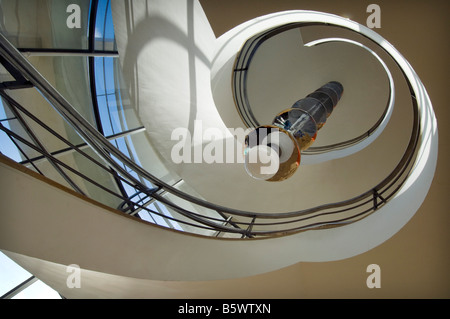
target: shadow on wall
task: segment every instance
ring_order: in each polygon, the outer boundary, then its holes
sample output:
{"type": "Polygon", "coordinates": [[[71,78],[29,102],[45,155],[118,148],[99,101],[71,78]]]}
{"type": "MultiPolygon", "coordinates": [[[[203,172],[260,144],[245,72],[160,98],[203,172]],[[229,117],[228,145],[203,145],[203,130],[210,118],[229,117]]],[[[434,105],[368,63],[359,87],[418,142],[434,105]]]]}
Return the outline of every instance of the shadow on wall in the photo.
{"type": "MultiPolygon", "coordinates": [[[[129,78],[127,84],[130,90],[131,99],[135,104],[135,108],[138,114],[141,106],[139,93],[140,89],[138,86],[140,69],[137,62],[140,53],[153,41],[160,39],[169,40],[185,48],[188,54],[189,76],[190,98],[189,131],[193,133],[194,127],[194,121],[197,115],[197,96],[195,60],[198,59],[203,62],[206,66],[211,67],[211,62],[201,49],[195,44],[194,37],[194,0],[187,1],[187,34],[180,28],[165,17],[149,12],[149,5],[147,0],[146,5],[147,11],[144,19],[135,25],[133,23],[133,1],[129,0],[125,2],[125,12],[127,28],[127,45],[123,62],[123,70],[133,70],[133,76],[129,78]]],[[[151,61],[150,67],[158,64],[158,61],[151,61]]],[[[164,68],[164,65],[158,65],[158,68],[164,68]]]]}

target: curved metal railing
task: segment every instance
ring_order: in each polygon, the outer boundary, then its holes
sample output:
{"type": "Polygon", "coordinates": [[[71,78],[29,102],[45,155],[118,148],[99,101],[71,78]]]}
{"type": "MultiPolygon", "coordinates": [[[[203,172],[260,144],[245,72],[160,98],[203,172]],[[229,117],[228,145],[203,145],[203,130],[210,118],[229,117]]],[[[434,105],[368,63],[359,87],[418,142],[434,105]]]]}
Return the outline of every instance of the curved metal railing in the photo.
{"type": "MultiPolygon", "coordinates": [[[[214,204],[180,190],[168,184],[151,174],[122,153],[114,146],[75,110],[69,102],[54,88],[46,80],[4,36],[0,34],[0,54],[6,62],[15,68],[18,72],[22,76],[38,90],[61,116],[84,140],[100,157],[104,162],[99,161],[89,155],[76,145],[72,144],[38,119],[35,115],[31,114],[10,96],[5,88],[0,88],[1,96],[15,109],[27,116],[105,172],[135,188],[138,193],[146,194],[146,200],[136,201],[119,193],[115,192],[71,167],[50,153],[38,143],[34,143],[0,124],[0,128],[11,137],[40,153],[57,167],[63,168],[123,201],[122,208],[131,214],[135,209],[151,210],[145,205],[150,201],[160,201],[184,218],[176,218],[153,211],[151,212],[171,221],[202,230],[215,231],[214,235],[221,233],[237,234],[243,237],[276,236],[312,229],[335,227],[357,221],[375,211],[389,200],[401,186],[407,177],[415,159],[420,129],[420,120],[414,92],[410,86],[414,115],[412,132],[408,146],[402,158],[392,173],[371,189],[353,198],[340,202],[323,205],[299,211],[264,213],[243,211],[214,204]],[[140,178],[150,181],[155,187],[150,189],[142,182],[140,178]],[[213,212],[216,217],[211,217],[199,212],[201,210],[213,212]],[[178,201],[184,201],[195,209],[188,210],[178,201]],[[177,197],[177,204],[162,193],[177,197]]],[[[278,33],[292,27],[291,24],[278,29],[278,33]]]]}
{"type": "MultiPolygon", "coordinates": [[[[247,83],[248,71],[254,56],[257,51],[262,44],[269,39],[281,33],[295,28],[299,28],[308,26],[327,25],[324,23],[313,22],[303,23],[292,23],[272,28],[252,37],[245,42],[236,57],[232,77],[232,86],[234,101],[238,112],[244,124],[249,128],[257,127],[261,125],[254,115],[248,98],[247,89],[247,83]]],[[[389,99],[383,112],[379,119],[374,123],[372,127],[362,134],[354,138],[334,144],[322,146],[312,146],[302,152],[309,155],[321,153],[348,147],[359,143],[369,137],[380,126],[388,112],[389,107],[393,101],[393,94],[391,86],[389,86],[389,99]]],[[[369,49],[364,47],[368,51],[381,61],[376,54],[369,49]]],[[[386,72],[389,72],[386,67],[385,68],[386,72]]]]}

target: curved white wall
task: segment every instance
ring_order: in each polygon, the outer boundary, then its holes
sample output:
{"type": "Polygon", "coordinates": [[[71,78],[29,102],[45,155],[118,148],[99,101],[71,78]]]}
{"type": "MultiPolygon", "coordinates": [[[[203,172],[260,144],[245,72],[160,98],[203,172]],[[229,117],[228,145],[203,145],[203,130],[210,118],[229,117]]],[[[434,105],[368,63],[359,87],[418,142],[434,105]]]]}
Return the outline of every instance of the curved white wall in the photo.
{"type": "MultiPolygon", "coordinates": [[[[114,20],[118,33],[118,45],[124,69],[142,119],[153,142],[166,160],[166,164],[173,169],[204,198],[218,204],[261,212],[294,210],[301,209],[300,205],[317,205],[351,197],[369,189],[384,178],[395,166],[403,153],[405,145],[400,146],[387,142],[404,133],[407,138],[410,134],[399,129],[400,122],[404,122],[406,109],[411,113],[409,100],[401,100],[397,108],[401,108],[400,121],[369,147],[351,157],[311,166],[282,184],[257,182],[247,176],[241,164],[189,164],[175,165],[171,162],[170,153],[172,146],[178,141],[169,141],[173,129],[183,127],[192,130],[194,120],[202,120],[203,130],[213,127],[223,131],[227,129],[213,104],[224,100],[232,103],[230,72],[236,54],[247,38],[264,30],[293,22],[319,21],[338,25],[363,34],[379,44],[398,62],[411,82],[418,97],[424,121],[421,127],[429,136],[422,135],[421,153],[430,149],[430,153],[420,157],[411,179],[421,180],[412,186],[407,183],[395,198],[412,198],[406,202],[393,200],[376,213],[358,223],[330,230],[308,232],[283,238],[264,240],[264,247],[270,247],[269,243],[276,242],[278,247],[288,247],[290,243],[295,243],[295,257],[289,252],[289,260],[329,260],[343,258],[365,251],[389,238],[408,221],[420,205],[426,194],[433,175],[436,158],[436,137],[434,115],[424,89],[411,67],[397,51],[380,36],[371,30],[351,21],[333,15],[304,11],[292,11],[273,14],[252,20],[233,29],[215,41],[207,21],[200,7],[195,3],[196,11],[189,7],[171,10],[171,1],[165,11],[166,2],[153,1],[148,9],[145,2],[133,2],[134,26],[130,27],[127,12],[122,4],[113,7],[114,20]],[[169,21],[183,30],[183,37],[177,39],[181,44],[174,43],[170,33],[161,26],[159,30],[149,29],[149,35],[140,33],[141,24],[159,28],[156,24],[152,25],[152,18],[156,21],[169,21]],[[301,246],[297,240],[301,237],[302,244],[314,240],[314,251],[310,245],[301,246]],[[396,211],[404,204],[402,211],[391,218],[392,210],[396,211]],[[392,161],[382,167],[380,163],[388,158],[392,161]],[[194,42],[191,46],[184,44],[189,38],[194,42]],[[354,238],[366,238],[354,244],[354,238]],[[156,41],[151,37],[152,31],[156,33],[156,41]],[[137,63],[135,69],[128,67],[133,63],[137,63]],[[297,198],[299,189],[304,197],[297,198]],[[378,148],[389,144],[389,149],[378,148]],[[134,83],[137,73],[140,81],[134,83]],[[366,231],[369,224],[372,231],[366,231]],[[279,241],[287,241],[280,246],[279,241]]],[[[250,245],[253,252],[257,244],[252,241],[241,246],[250,245]]],[[[406,83],[400,83],[400,87],[406,88],[406,83]]]]}
{"type": "MultiPolygon", "coordinates": [[[[197,2],[187,2],[186,6],[170,1],[133,1],[132,7],[127,7],[127,2],[113,3],[113,14],[119,51],[125,79],[130,88],[132,101],[145,127],[152,145],[157,149],[168,169],[175,172],[198,194],[208,201],[224,206],[255,212],[283,212],[300,210],[327,203],[345,200],[371,188],[392,171],[401,156],[408,137],[408,123],[401,108],[394,127],[370,148],[352,157],[302,168],[291,178],[280,183],[267,183],[255,180],[246,174],[244,166],[239,160],[232,163],[174,163],[171,157],[172,148],[180,143],[178,135],[171,141],[173,131],[178,128],[189,129],[193,140],[192,161],[197,148],[201,150],[211,143],[200,138],[211,128],[218,132],[227,132],[229,128],[242,127],[242,123],[231,123],[223,113],[223,109],[228,109],[236,115],[231,89],[231,71],[235,56],[247,38],[269,28],[302,19],[304,12],[284,12],[259,18],[237,27],[216,40],[205,16],[197,2]],[[202,129],[194,131],[195,123],[201,123],[202,129]],[[380,157],[380,147],[389,155],[380,157]],[[336,186],[349,181],[348,186],[344,188],[336,186]],[[377,170],[366,170],[367,166],[377,167],[377,170]],[[224,103],[219,112],[215,106],[224,103]],[[398,129],[399,124],[405,129],[398,129]],[[391,134],[396,129],[399,133],[391,134]]],[[[235,158],[241,155],[242,145],[232,137],[224,141],[220,139],[213,144],[228,151],[227,145],[232,145],[235,158]]]]}

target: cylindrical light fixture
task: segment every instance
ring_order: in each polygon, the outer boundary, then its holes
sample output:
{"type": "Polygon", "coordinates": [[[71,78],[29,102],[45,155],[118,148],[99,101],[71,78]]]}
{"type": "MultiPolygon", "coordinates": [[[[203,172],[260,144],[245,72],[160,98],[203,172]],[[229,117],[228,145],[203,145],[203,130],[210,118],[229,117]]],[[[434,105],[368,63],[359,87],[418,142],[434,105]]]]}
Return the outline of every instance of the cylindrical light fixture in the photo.
{"type": "Polygon", "coordinates": [[[310,147],[315,140],[318,132],[323,126],[342,96],[343,92],[343,85],[336,81],[331,81],[321,87],[304,98],[293,104],[291,108],[284,110],[275,117],[271,125],[259,126],[252,131],[246,136],[244,154],[246,172],[255,179],[270,181],[281,181],[286,179],[293,175],[299,166],[301,157],[300,152],[310,147]]]}

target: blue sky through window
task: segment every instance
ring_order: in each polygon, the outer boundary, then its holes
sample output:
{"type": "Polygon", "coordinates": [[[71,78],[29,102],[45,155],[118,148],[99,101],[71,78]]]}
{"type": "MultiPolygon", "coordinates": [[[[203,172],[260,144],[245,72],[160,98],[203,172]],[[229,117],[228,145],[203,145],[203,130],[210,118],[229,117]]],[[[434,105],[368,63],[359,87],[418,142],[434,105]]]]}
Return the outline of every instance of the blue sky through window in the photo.
{"type": "MultiPolygon", "coordinates": [[[[15,145],[4,131],[0,131],[0,146],[1,144],[0,151],[6,156],[7,156],[17,162],[20,162],[22,159],[19,151],[15,145]]],[[[10,125],[6,119],[8,119],[4,105],[2,99],[0,99],[0,120],[2,125],[8,129],[10,129],[10,125]]]]}

